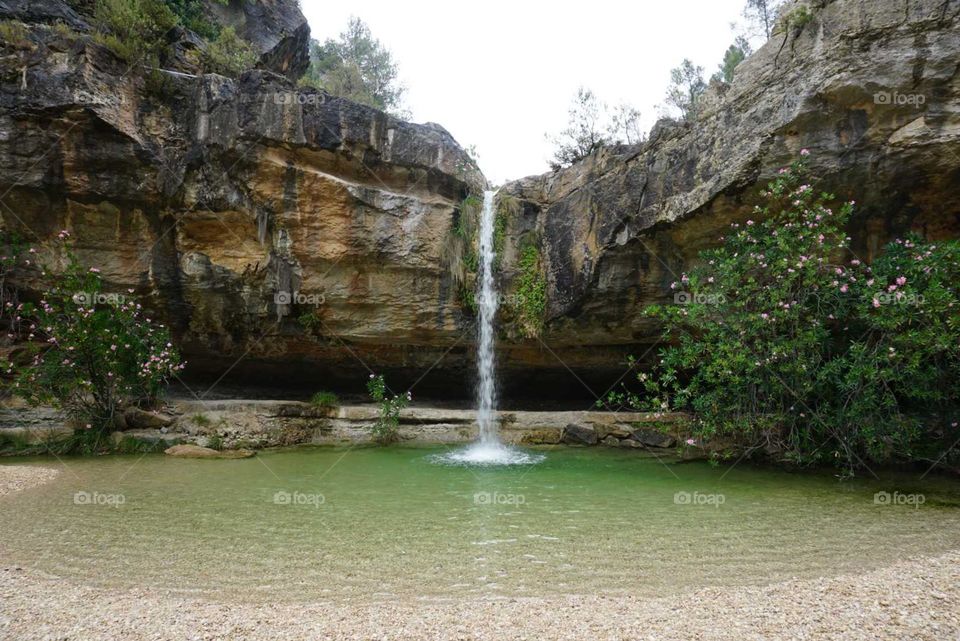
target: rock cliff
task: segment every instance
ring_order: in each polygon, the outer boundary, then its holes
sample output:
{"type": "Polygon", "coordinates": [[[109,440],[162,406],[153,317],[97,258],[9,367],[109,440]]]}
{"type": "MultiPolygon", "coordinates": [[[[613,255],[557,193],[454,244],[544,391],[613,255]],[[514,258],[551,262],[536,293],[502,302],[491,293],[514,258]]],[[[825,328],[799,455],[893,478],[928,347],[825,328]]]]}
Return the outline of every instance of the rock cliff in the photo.
{"type": "MultiPolygon", "coordinates": [[[[834,1],[807,3],[812,17],[803,24],[779,28],[766,45],[741,64],[731,85],[712,84],[694,123],[660,121],[643,145],[604,149],[570,168],[509,183],[502,190],[519,201],[521,214],[510,227],[508,244],[536,243],[546,284],[548,305],[541,342],[549,347],[544,368],[561,359],[585,379],[603,364],[623,363],[614,354],[623,351],[652,358],[658,331],[639,311],[647,304],[672,300],[671,285],[702,249],[716,243],[730,223],[747,219],[764,184],[805,149],[810,149],[810,167],[839,198],[857,200],[859,210],[851,232],[856,253],[869,261],[889,239],[911,229],[933,239],[960,235],[960,3],[955,0],[834,1]]],[[[615,381],[618,372],[611,367],[597,382],[615,381]]],[[[799,3],[793,3],[780,14],[789,15],[799,3]]],[[[508,267],[505,279],[517,278],[508,267]]],[[[527,349],[517,345],[517,358],[527,349]]]]}
{"type": "MultiPolygon", "coordinates": [[[[256,15],[242,15],[254,3],[234,3],[222,9],[225,23],[238,25],[263,52],[259,68],[235,78],[165,71],[161,91],[84,33],[84,18],[63,3],[48,2],[43,8],[0,4],[0,16],[26,21],[23,41],[4,43],[0,105],[0,188],[3,224],[37,242],[47,265],[63,264],[50,243],[60,229],[71,230],[78,258],[99,268],[112,292],[132,291],[172,325],[191,364],[189,375],[212,382],[225,373],[271,382],[337,387],[327,377],[356,384],[366,378],[365,362],[376,368],[406,363],[412,375],[437,357],[423,346],[445,351],[471,325],[441,264],[442,249],[465,195],[482,190],[486,181],[468,155],[441,126],[405,123],[374,109],[309,89],[299,89],[285,76],[302,66],[309,35],[294,2],[258,3],[256,15]],[[50,25],[62,15],[74,15],[75,30],[50,25]]],[[[43,285],[37,275],[23,284],[37,292],[43,285]]]]}
{"type": "MultiPolygon", "coordinates": [[[[83,2],[0,0],[0,18],[23,23],[25,38],[4,42],[0,62],[0,214],[5,228],[26,233],[53,267],[63,263],[52,242],[60,228],[71,230],[80,259],[101,269],[112,292],[131,290],[175,329],[200,392],[218,381],[360,389],[370,367],[402,386],[466,393],[472,376],[474,322],[470,304],[471,200],[487,183],[471,159],[442,126],[413,124],[291,82],[306,65],[307,25],[291,0],[210,7],[221,23],[232,25],[260,51],[259,67],[234,79],[194,73],[175,59],[166,62],[161,92],[93,40],[83,2]]],[[[646,304],[667,299],[671,280],[733,220],[746,218],[762,185],[803,148],[811,149],[814,169],[839,196],[857,199],[861,213],[853,230],[858,252],[871,257],[884,240],[911,227],[936,238],[960,232],[960,2],[956,0],[837,0],[814,3],[811,21],[782,30],[741,66],[732,85],[711,87],[700,117],[690,124],[661,122],[644,145],[605,149],[569,169],[512,182],[502,189],[499,269],[504,293],[500,363],[507,396],[540,391],[556,396],[600,394],[623,373],[625,355],[645,353],[657,332],[638,313],[646,304]],[[528,310],[531,291],[546,294],[544,314],[528,310]]],[[[36,273],[21,284],[35,292],[43,286],[36,273]]],[[[190,47],[189,32],[170,35],[190,47]]]]}

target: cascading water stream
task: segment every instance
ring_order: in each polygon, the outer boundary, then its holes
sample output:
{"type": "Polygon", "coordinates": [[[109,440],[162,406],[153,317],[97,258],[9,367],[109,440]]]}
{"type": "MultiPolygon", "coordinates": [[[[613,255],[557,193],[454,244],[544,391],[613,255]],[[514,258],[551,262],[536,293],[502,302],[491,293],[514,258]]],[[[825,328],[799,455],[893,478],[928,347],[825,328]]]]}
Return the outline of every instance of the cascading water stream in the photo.
{"type": "Polygon", "coordinates": [[[477,345],[478,378],[477,399],[477,418],[481,446],[492,447],[499,445],[494,413],[495,401],[495,348],[494,322],[498,306],[498,301],[493,274],[493,266],[495,255],[494,246],[495,192],[487,190],[484,195],[480,227],[479,251],[480,255],[480,292],[477,298],[479,333],[477,345]]]}
{"type": "Polygon", "coordinates": [[[476,296],[478,311],[477,365],[478,371],[477,400],[477,422],[479,430],[479,441],[468,448],[440,457],[443,462],[488,465],[534,464],[543,459],[543,455],[535,455],[504,445],[499,439],[496,413],[495,342],[495,321],[498,305],[498,296],[493,271],[495,255],[494,234],[496,212],[495,201],[497,192],[487,190],[484,194],[479,233],[480,271],[478,275],[479,291],[476,296]]]}

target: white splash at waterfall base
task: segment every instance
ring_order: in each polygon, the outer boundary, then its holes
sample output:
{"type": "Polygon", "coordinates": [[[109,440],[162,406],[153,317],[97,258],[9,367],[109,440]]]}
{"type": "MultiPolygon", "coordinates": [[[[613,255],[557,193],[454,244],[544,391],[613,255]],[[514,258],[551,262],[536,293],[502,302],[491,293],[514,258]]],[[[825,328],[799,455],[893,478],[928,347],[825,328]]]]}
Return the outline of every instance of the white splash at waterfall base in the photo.
{"type": "Polygon", "coordinates": [[[479,429],[479,441],[463,450],[456,451],[441,457],[442,462],[464,464],[487,465],[508,465],[536,463],[543,459],[543,455],[536,455],[504,445],[499,439],[496,413],[495,348],[495,332],[494,323],[498,305],[498,297],[493,271],[495,255],[494,239],[495,217],[495,191],[485,191],[480,223],[479,236],[480,269],[479,278],[480,290],[476,298],[478,310],[478,326],[477,357],[478,375],[477,398],[477,421],[479,429]]]}

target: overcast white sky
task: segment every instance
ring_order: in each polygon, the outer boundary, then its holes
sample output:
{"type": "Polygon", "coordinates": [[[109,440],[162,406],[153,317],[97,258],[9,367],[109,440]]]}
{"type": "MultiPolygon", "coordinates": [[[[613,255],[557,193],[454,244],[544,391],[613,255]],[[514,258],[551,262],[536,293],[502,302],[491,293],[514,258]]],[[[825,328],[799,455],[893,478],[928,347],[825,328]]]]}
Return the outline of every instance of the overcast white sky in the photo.
{"type": "Polygon", "coordinates": [[[416,122],[434,121],[445,127],[463,146],[476,145],[482,170],[493,183],[547,171],[550,146],[544,139],[545,132],[558,132],[565,124],[570,100],[579,85],[587,86],[607,103],[630,102],[642,112],[645,131],[654,123],[669,80],[669,71],[687,57],[705,68],[707,77],[714,72],[734,37],[729,24],[738,20],[746,0],[597,0],[570,2],[563,0],[493,0],[475,4],[446,0],[399,2],[395,0],[355,0],[334,3],[327,0],[301,0],[315,39],[337,37],[353,14],[366,21],[374,35],[392,51],[407,89],[406,104],[416,122]]]}

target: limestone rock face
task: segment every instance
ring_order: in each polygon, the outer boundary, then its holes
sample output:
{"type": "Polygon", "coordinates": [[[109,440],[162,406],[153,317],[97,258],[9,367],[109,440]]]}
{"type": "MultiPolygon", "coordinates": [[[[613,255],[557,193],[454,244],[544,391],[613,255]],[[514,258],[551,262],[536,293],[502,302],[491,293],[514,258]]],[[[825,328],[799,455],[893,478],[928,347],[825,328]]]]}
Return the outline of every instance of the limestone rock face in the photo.
{"type": "MultiPolygon", "coordinates": [[[[53,270],[64,264],[53,240],[61,229],[70,230],[80,260],[101,269],[110,292],[133,295],[172,328],[188,361],[187,380],[199,393],[230,383],[361,390],[371,370],[385,373],[394,388],[469,390],[473,369],[474,324],[462,256],[451,250],[464,227],[464,197],[481,192],[487,183],[466,152],[440,125],[407,123],[361,105],[293,85],[306,59],[306,26],[293,0],[209,5],[211,11],[261,48],[260,68],[236,78],[167,73],[160,93],[87,36],[89,17],[65,2],[0,0],[0,17],[28,22],[29,43],[3,43],[0,65],[0,216],[4,227],[25,234],[53,270]],[[74,34],[49,26],[58,19],[74,27],[74,34]]],[[[502,294],[498,364],[505,397],[535,392],[591,402],[626,373],[625,355],[648,355],[659,333],[639,312],[648,304],[670,300],[669,284],[734,221],[747,219],[762,186],[806,147],[814,170],[839,197],[857,200],[860,214],[852,230],[856,252],[868,260],[888,238],[912,228],[934,238],[954,237],[960,229],[960,30],[957,0],[817,1],[809,24],[779,33],[739,67],[732,86],[711,86],[696,123],[660,122],[644,145],[606,149],[567,169],[510,183],[500,192],[512,202],[504,218],[499,280],[502,294]],[[535,338],[515,320],[524,247],[536,247],[546,292],[545,323],[535,338]]],[[[44,287],[38,272],[20,282],[34,296],[44,287]]],[[[175,36],[185,49],[199,46],[183,33],[175,36]]]]}
{"type": "MultiPolygon", "coordinates": [[[[802,27],[779,32],[738,68],[732,85],[711,85],[698,120],[688,124],[660,121],[645,144],[605,149],[566,169],[509,183],[501,191],[520,200],[520,215],[510,228],[507,246],[534,241],[540,249],[547,283],[547,321],[540,340],[550,348],[545,362],[530,365],[548,369],[562,361],[588,383],[606,360],[609,368],[594,391],[599,394],[623,372],[623,353],[652,356],[658,329],[639,313],[648,303],[672,301],[670,286],[704,248],[717,244],[731,222],[749,219],[762,187],[806,148],[811,151],[809,167],[838,198],[856,200],[858,215],[851,229],[856,254],[869,261],[889,239],[912,229],[935,240],[960,234],[960,28],[960,4],[948,0],[822,1],[810,3],[813,19],[802,27]]],[[[512,351],[517,360],[530,353],[521,344],[512,351]]],[[[504,275],[507,284],[516,275],[508,268],[504,275]]]]}
{"type": "MultiPolygon", "coordinates": [[[[3,227],[20,232],[39,248],[41,261],[56,271],[64,262],[53,241],[61,228],[71,231],[74,253],[86,264],[100,268],[110,292],[134,296],[171,326],[191,367],[187,374],[212,383],[225,374],[269,384],[319,385],[316,380],[329,377],[362,388],[370,367],[401,369],[416,377],[461,340],[458,367],[464,368],[473,315],[461,307],[442,254],[466,193],[482,191],[487,183],[473,161],[442,126],[403,122],[374,109],[314,90],[297,88],[288,78],[261,69],[235,79],[167,73],[161,95],[91,39],[33,23],[29,44],[0,59],[0,186],[3,227]]],[[[35,295],[44,286],[38,272],[20,282],[35,295]]]]}

